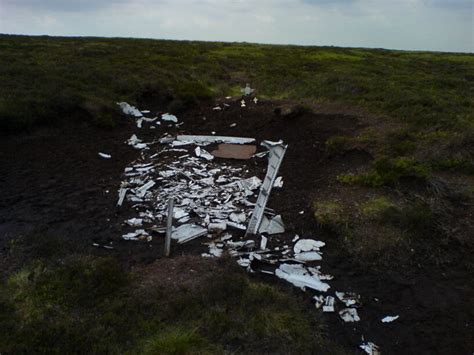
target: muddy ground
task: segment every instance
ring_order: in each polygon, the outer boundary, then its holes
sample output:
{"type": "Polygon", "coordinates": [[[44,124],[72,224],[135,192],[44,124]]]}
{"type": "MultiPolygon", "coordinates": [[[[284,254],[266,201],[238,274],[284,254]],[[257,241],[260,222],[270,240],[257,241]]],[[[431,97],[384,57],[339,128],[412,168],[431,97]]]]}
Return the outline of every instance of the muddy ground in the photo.
{"type": "MultiPolygon", "coordinates": [[[[419,269],[407,274],[394,269],[383,275],[360,270],[347,256],[335,237],[318,228],[311,211],[316,193],[335,183],[334,176],[350,167],[361,167],[370,162],[370,155],[362,151],[354,151],[339,157],[329,156],[326,151],[325,140],[334,135],[349,134],[365,126],[356,115],[321,112],[281,115],[275,114],[275,109],[283,104],[276,102],[262,102],[244,109],[236,102],[226,111],[213,111],[211,106],[205,105],[179,116],[184,125],[178,129],[180,133],[229,135],[254,137],[259,141],[264,139],[285,141],[290,146],[280,171],[285,183],[283,189],[273,191],[269,205],[282,214],[289,233],[315,237],[327,243],[322,264],[323,271],[335,276],[331,284],[332,290],[353,291],[361,294],[364,305],[359,313],[363,321],[357,324],[344,324],[336,315],[330,314],[325,317],[329,325],[328,336],[352,351],[361,343],[361,336],[381,346],[383,353],[438,354],[471,354],[474,349],[473,328],[473,296],[472,283],[462,266],[448,270],[432,267],[419,269]],[[400,320],[390,324],[382,324],[380,320],[383,316],[400,314],[400,320]]],[[[162,240],[156,237],[151,244],[123,241],[121,237],[123,221],[129,210],[116,208],[117,193],[124,167],[138,157],[139,152],[123,143],[134,133],[146,141],[167,132],[176,134],[176,129],[161,127],[155,130],[138,129],[132,121],[124,118],[122,124],[111,130],[92,128],[84,124],[75,124],[71,127],[43,129],[30,134],[3,138],[0,143],[0,239],[2,278],[36,256],[34,248],[19,258],[11,253],[11,241],[19,235],[32,234],[39,238],[52,235],[66,240],[72,252],[114,255],[130,268],[149,263],[161,257],[162,240]],[[93,243],[112,243],[114,251],[92,247],[93,243]],[[110,160],[101,159],[97,152],[105,152],[113,156],[110,160]]],[[[174,256],[199,254],[203,249],[199,240],[174,249],[174,256]]],[[[278,282],[273,278],[256,275],[270,282],[278,282]]],[[[315,311],[308,296],[308,310],[315,311]]],[[[289,291],[293,287],[282,283],[289,291]]]]}

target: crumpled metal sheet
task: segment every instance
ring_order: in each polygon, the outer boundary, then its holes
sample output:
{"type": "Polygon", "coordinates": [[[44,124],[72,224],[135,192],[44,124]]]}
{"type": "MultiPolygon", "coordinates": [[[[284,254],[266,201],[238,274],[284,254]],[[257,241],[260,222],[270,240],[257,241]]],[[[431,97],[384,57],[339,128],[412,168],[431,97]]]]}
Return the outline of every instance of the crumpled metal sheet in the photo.
{"type": "Polygon", "coordinates": [[[182,244],[199,237],[207,234],[207,229],[197,225],[191,224],[184,224],[173,230],[172,235],[171,233],[171,238],[175,240],[180,244],[182,244]]]}
{"type": "Polygon", "coordinates": [[[211,135],[213,136],[199,135],[179,135],[176,137],[176,141],[187,142],[186,144],[192,144],[190,143],[199,144],[212,144],[216,143],[237,144],[247,144],[256,142],[254,138],[241,137],[223,136],[217,136],[211,135]]]}
{"type": "Polygon", "coordinates": [[[278,171],[283,159],[287,146],[280,142],[263,141],[261,145],[265,147],[270,151],[268,164],[267,173],[259,193],[254,211],[250,220],[246,234],[246,236],[255,235],[258,233],[264,214],[265,208],[270,194],[277,176],[278,171]]]}
{"type": "Polygon", "coordinates": [[[281,264],[278,269],[275,270],[275,275],[291,283],[297,287],[299,287],[303,289],[308,288],[323,292],[326,292],[330,287],[328,284],[321,281],[318,276],[313,274],[301,264],[281,264]]]}

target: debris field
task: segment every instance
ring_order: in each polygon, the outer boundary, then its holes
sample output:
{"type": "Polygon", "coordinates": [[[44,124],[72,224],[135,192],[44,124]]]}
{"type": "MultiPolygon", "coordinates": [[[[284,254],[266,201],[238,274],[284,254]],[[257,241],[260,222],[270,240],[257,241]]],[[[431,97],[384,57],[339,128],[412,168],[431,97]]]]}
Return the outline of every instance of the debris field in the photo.
{"type": "MultiPolygon", "coordinates": [[[[258,141],[251,137],[242,137],[207,135],[194,135],[188,134],[176,134],[166,133],[150,141],[144,141],[134,134],[124,143],[136,148],[140,156],[124,168],[123,179],[118,194],[117,207],[128,205],[136,214],[124,220],[122,239],[137,243],[149,243],[155,238],[165,239],[167,217],[171,213],[173,218],[171,255],[179,252],[181,245],[197,239],[206,249],[201,255],[206,258],[219,257],[226,253],[235,258],[236,262],[250,273],[261,273],[275,276],[311,294],[316,308],[326,313],[336,313],[343,322],[349,323],[361,321],[357,309],[363,305],[358,294],[331,290],[330,282],[334,277],[324,273],[321,265],[325,243],[312,236],[293,235],[290,243],[278,238],[285,233],[285,224],[277,208],[273,208],[271,202],[271,190],[283,188],[285,177],[277,174],[287,149],[292,148],[281,141],[258,141]],[[171,211],[168,206],[170,199],[174,201],[171,211]],[[262,161],[268,165],[262,170],[262,161]]],[[[156,129],[156,125],[182,130],[186,128],[175,115],[164,114],[160,117],[148,118],[144,116],[148,111],[142,111],[123,102],[118,104],[125,114],[135,118],[138,129],[156,129]]],[[[248,85],[243,91],[242,107],[259,104],[257,98],[248,99],[252,92],[248,85]]],[[[376,344],[362,342],[360,348],[368,354],[379,354],[376,344]]],[[[215,106],[212,111],[222,111],[225,107],[215,106]]]]}
{"type": "MultiPolygon", "coordinates": [[[[186,154],[199,159],[198,164],[209,164],[204,171],[224,166],[242,171],[228,171],[224,175],[242,180],[256,177],[264,181],[268,167],[268,149],[260,145],[264,141],[282,141],[288,146],[265,209],[266,218],[280,215],[285,233],[270,235],[266,233],[245,237],[246,231],[230,227],[230,215],[226,220],[226,231],[211,233],[203,218],[191,211],[188,222],[173,221],[176,236],[189,234],[186,225],[195,225],[203,229],[203,235],[182,243],[172,240],[171,256],[233,253],[236,262],[242,259],[243,268],[255,271],[252,277],[277,284],[290,292],[293,287],[299,298],[308,300],[305,307],[317,317],[322,316],[328,328],[327,337],[355,351],[376,351],[375,343],[386,353],[410,352],[415,353],[467,353],[472,343],[471,321],[472,289],[461,264],[448,270],[441,266],[433,268],[429,275],[422,269],[413,269],[410,274],[401,274],[398,268],[383,273],[371,272],[359,267],[341,246],[341,238],[319,226],[312,212],[313,204],[340,185],[335,178],[338,174],[366,168],[372,159],[364,150],[350,150],[339,156],[328,152],[326,143],[331,137],[358,134],[367,127],[366,116],[339,106],[332,111],[324,107],[314,107],[312,111],[294,115],[297,103],[284,100],[254,100],[250,97],[229,97],[201,104],[180,114],[163,116],[162,106],[151,101],[136,102],[138,107],[147,109],[128,119],[122,118],[114,129],[102,129],[77,123],[62,127],[49,127],[23,135],[7,137],[1,141],[0,158],[3,169],[1,174],[3,199],[0,203],[0,253],[0,264],[5,276],[20,269],[22,262],[39,257],[39,251],[33,248],[20,255],[11,253],[10,243],[16,236],[34,233],[44,236],[59,237],[71,253],[110,255],[119,260],[127,269],[139,270],[141,265],[152,263],[163,255],[165,241],[166,209],[161,212],[164,219],[147,222],[139,214],[148,211],[158,216],[151,200],[138,203],[130,201],[139,185],[122,190],[121,185],[133,178],[125,175],[124,168],[147,163],[152,155],[168,149],[182,149],[188,152],[162,152],[158,160],[152,157],[155,171],[144,180],[159,178],[158,171],[169,170],[163,165],[176,163],[176,158],[186,154]],[[169,137],[179,142],[181,135],[196,143],[198,136],[244,137],[256,140],[240,144],[230,143],[194,144],[178,147],[158,140],[169,137]],[[325,241],[325,245],[305,256],[320,254],[321,260],[301,262],[296,260],[295,247],[299,240],[325,241]],[[292,282],[307,282],[309,274],[317,271],[321,282],[331,287],[325,292],[306,287],[305,293],[292,282]],[[218,158],[216,152],[224,144],[232,146],[232,153],[249,159],[218,158]],[[346,323],[338,313],[345,308],[355,308],[360,321],[346,323]],[[358,307],[347,305],[335,293],[360,295],[358,307]],[[124,240],[122,236],[141,229],[149,235],[136,240],[124,240]],[[210,162],[195,155],[198,147],[215,157],[210,162]],[[255,244],[250,251],[227,242],[237,243],[253,240],[255,244]],[[120,189],[123,196],[122,206],[117,206],[120,189]],[[255,146],[255,154],[250,150],[244,152],[239,149],[255,146]],[[134,133],[133,146],[127,143],[134,133]],[[232,235],[229,240],[222,240],[225,234],[232,235]],[[330,280],[323,275],[335,276],[330,280]]],[[[246,206],[235,202],[236,210],[245,212],[247,219],[244,223],[247,227],[255,206],[246,206]]],[[[147,190],[145,197],[162,193],[163,180],[147,190]]],[[[445,252],[450,255],[460,255],[457,247],[447,246],[445,252]]],[[[246,200],[256,203],[259,192],[257,188],[246,200]]]]}

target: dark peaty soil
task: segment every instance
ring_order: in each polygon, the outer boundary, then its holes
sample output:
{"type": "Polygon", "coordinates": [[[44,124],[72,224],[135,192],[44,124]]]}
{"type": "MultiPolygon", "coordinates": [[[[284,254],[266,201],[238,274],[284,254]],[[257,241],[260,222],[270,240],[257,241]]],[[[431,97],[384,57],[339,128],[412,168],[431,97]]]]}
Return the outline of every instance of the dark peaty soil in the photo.
{"type": "MultiPolygon", "coordinates": [[[[465,270],[421,269],[409,275],[398,272],[396,268],[386,276],[358,270],[335,240],[318,229],[311,212],[316,187],[320,189],[334,183],[334,174],[350,167],[357,167],[368,163],[371,157],[363,152],[354,152],[345,157],[331,158],[326,154],[325,141],[331,136],[353,132],[362,127],[357,118],[346,114],[303,113],[299,115],[276,115],[274,109],[282,103],[264,101],[243,110],[238,102],[232,102],[232,107],[222,111],[214,111],[207,105],[178,116],[185,124],[179,128],[181,133],[230,135],[254,137],[258,140],[281,140],[290,145],[279,174],[284,177],[284,189],[272,191],[270,205],[283,215],[289,234],[316,237],[327,242],[322,269],[336,277],[331,283],[334,290],[359,292],[363,297],[364,305],[360,312],[363,322],[354,325],[342,323],[336,315],[327,314],[328,336],[354,350],[361,342],[361,337],[380,345],[384,353],[438,354],[471,354],[474,349],[473,330],[473,290],[465,270]],[[390,324],[380,323],[382,316],[401,314],[400,320],[390,324]]],[[[2,278],[19,267],[25,262],[37,256],[34,248],[19,256],[12,253],[11,240],[22,234],[34,234],[39,238],[58,237],[67,244],[70,252],[106,254],[114,255],[130,267],[151,262],[161,257],[162,241],[157,238],[151,244],[122,241],[120,237],[124,218],[130,211],[127,207],[116,209],[117,193],[124,167],[139,156],[139,152],[123,143],[134,133],[147,141],[166,132],[177,133],[162,126],[155,130],[137,129],[133,123],[124,118],[124,123],[113,130],[104,130],[76,124],[72,127],[41,130],[31,134],[3,138],[0,143],[0,241],[2,278]],[[92,246],[93,242],[113,244],[114,250],[101,249],[92,246]],[[98,152],[110,153],[113,159],[105,160],[99,157],[98,152]]],[[[202,250],[199,240],[174,250],[174,254],[196,254],[202,250]]],[[[316,311],[311,304],[308,294],[308,311],[316,311]]]]}

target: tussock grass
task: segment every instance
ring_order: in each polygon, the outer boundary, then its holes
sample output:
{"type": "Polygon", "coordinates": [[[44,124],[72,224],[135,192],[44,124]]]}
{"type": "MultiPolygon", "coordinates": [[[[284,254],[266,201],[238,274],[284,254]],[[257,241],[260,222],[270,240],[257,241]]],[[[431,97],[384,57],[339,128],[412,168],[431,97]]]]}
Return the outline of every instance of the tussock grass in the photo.
{"type": "Polygon", "coordinates": [[[344,250],[354,258],[354,262],[364,268],[369,268],[373,270],[385,271],[396,266],[403,269],[428,262],[442,263],[455,261],[449,259],[443,249],[449,241],[453,240],[452,229],[454,219],[446,212],[454,208],[449,205],[439,205],[444,201],[419,196],[411,199],[397,198],[371,193],[372,197],[368,198],[360,194],[352,194],[346,191],[336,199],[323,200],[314,204],[314,212],[316,220],[324,227],[334,232],[338,237],[344,250]]]}
{"type": "MultiPolygon", "coordinates": [[[[1,35],[0,41],[0,128],[19,131],[40,123],[68,122],[77,110],[83,108],[84,102],[91,100],[108,113],[110,104],[118,100],[127,100],[134,103],[149,99],[162,103],[164,107],[176,101],[171,108],[175,110],[199,100],[226,94],[239,94],[238,88],[248,82],[259,89],[259,95],[272,98],[307,99],[314,102],[339,102],[359,106],[417,126],[455,129],[473,123],[474,56],[469,54],[411,52],[368,49],[284,46],[129,39],[32,37],[1,35]]],[[[93,114],[92,121],[108,126],[114,123],[107,115],[93,114]]]]}
{"type": "Polygon", "coordinates": [[[0,350],[4,353],[112,353],[181,354],[252,353],[282,353],[307,354],[323,349],[338,352],[338,348],[324,339],[324,326],[317,313],[306,311],[312,305],[301,303],[299,299],[270,285],[249,279],[233,260],[206,261],[196,257],[192,260],[161,260],[156,267],[160,269],[170,263],[182,270],[176,275],[181,281],[175,285],[169,284],[173,277],[169,274],[155,280],[156,270],[144,268],[132,274],[126,271],[112,258],[75,255],[57,259],[33,261],[9,277],[7,282],[0,286],[0,322],[2,329],[0,336],[0,350]],[[190,264],[195,272],[188,276],[190,264]]]}

